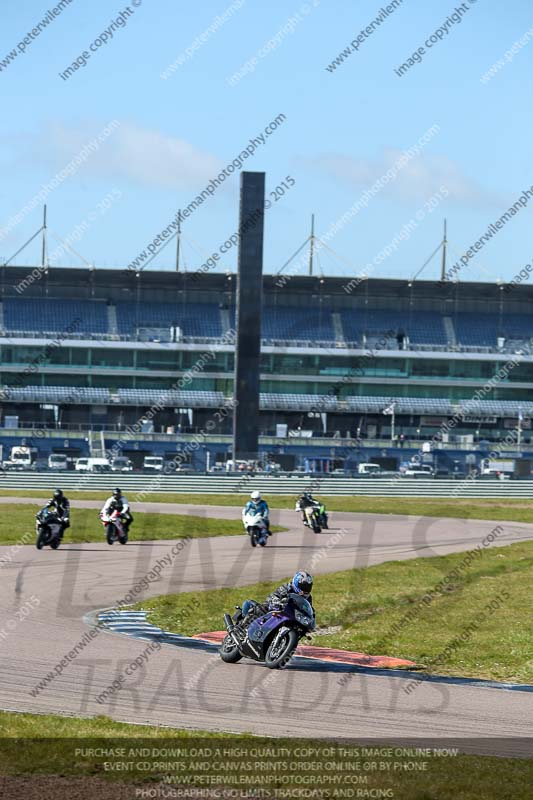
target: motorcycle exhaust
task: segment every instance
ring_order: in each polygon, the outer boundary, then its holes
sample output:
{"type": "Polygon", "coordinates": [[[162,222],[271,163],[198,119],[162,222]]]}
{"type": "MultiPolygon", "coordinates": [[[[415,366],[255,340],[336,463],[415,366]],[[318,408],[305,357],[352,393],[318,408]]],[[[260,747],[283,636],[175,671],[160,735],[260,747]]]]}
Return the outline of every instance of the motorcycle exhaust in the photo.
{"type": "Polygon", "coordinates": [[[240,648],[241,644],[238,638],[234,633],[235,626],[230,615],[226,613],[224,615],[224,621],[228,634],[231,638],[236,647],[240,648]]]}
{"type": "Polygon", "coordinates": [[[238,639],[233,632],[235,630],[235,626],[232,619],[229,614],[224,614],[224,624],[228,633],[232,640],[234,645],[240,648],[241,644],[238,639]]]}
{"type": "Polygon", "coordinates": [[[224,622],[228,633],[232,633],[235,627],[231,617],[229,614],[225,613],[224,616],[224,622]]]}

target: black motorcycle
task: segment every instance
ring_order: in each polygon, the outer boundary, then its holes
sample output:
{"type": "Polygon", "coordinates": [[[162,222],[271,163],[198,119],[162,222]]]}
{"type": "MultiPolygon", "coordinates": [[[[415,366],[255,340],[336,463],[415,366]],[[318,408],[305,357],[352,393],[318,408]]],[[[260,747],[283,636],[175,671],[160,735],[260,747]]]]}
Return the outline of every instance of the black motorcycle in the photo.
{"type": "Polygon", "coordinates": [[[63,527],[63,523],[56,510],[45,506],[36,515],[36,546],[39,551],[45,546],[49,546],[53,549],[57,549],[60,546],[63,527]]]}
{"type": "Polygon", "coordinates": [[[253,620],[246,630],[242,626],[242,609],[238,606],[238,611],[233,618],[228,614],[224,614],[224,621],[228,633],[222,643],[219,653],[222,660],[228,663],[235,663],[245,656],[264,664],[271,669],[281,669],[287,665],[301,638],[311,633],[315,626],[315,619],[313,610],[307,599],[295,593],[290,593],[283,609],[272,610],[253,620]]]}

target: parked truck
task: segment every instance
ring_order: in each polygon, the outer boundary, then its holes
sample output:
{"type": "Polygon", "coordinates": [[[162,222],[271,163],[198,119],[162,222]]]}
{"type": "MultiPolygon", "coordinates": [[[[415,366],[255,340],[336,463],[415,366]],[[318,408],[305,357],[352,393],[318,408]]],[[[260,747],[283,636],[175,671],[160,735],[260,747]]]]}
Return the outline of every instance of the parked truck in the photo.
{"type": "Polygon", "coordinates": [[[481,475],[489,477],[495,477],[503,479],[526,479],[531,477],[531,459],[525,458],[503,458],[501,459],[487,459],[483,462],[481,475]]]}

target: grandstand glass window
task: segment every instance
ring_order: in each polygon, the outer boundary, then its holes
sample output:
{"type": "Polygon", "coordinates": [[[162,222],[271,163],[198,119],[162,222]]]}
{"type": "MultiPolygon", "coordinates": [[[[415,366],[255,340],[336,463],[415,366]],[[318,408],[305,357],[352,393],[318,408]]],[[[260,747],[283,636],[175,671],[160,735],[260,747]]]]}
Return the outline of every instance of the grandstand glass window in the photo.
{"type": "Polygon", "coordinates": [[[327,384],[320,386],[313,382],[299,381],[282,381],[266,380],[261,382],[261,391],[265,393],[280,394],[322,394],[327,392],[327,384]]]}
{"type": "MultiPolygon", "coordinates": [[[[133,380],[134,388],[142,389],[169,389],[175,385],[176,378],[157,378],[149,376],[144,376],[136,375],[133,380]]],[[[192,380],[190,384],[184,385],[183,390],[177,391],[215,391],[216,383],[214,379],[201,378],[192,380]]]]}
{"type": "Polygon", "coordinates": [[[90,348],[69,348],[69,363],[73,366],[89,366],[90,362],[90,348]]]}
{"type": "Polygon", "coordinates": [[[489,399],[498,400],[513,400],[531,403],[532,394],[531,389],[504,389],[500,387],[496,387],[489,399]]]}
{"type": "Polygon", "coordinates": [[[293,373],[308,374],[316,374],[318,371],[316,357],[310,356],[305,356],[290,354],[285,354],[281,355],[273,355],[271,367],[268,371],[274,374],[289,374],[293,373]]]}
{"type": "Polygon", "coordinates": [[[469,379],[486,379],[495,375],[501,365],[500,362],[490,361],[459,361],[451,360],[449,363],[451,377],[469,379]]]}
{"type": "Polygon", "coordinates": [[[234,354],[221,351],[213,354],[203,349],[192,351],[183,351],[181,354],[181,368],[185,370],[189,369],[198,364],[202,371],[224,371],[233,370],[234,366],[234,354]]]}
{"type": "Polygon", "coordinates": [[[3,364],[26,364],[36,359],[40,359],[39,364],[48,364],[67,365],[71,363],[70,352],[70,348],[64,347],[55,347],[50,349],[48,358],[42,358],[44,347],[10,346],[9,347],[3,346],[1,352],[1,359],[3,364]]]}
{"type": "Polygon", "coordinates": [[[13,347],[2,347],[2,363],[10,364],[23,365],[27,364],[41,356],[43,348],[39,346],[15,346],[13,347]]]}
{"type": "Polygon", "coordinates": [[[31,385],[38,385],[54,387],[84,387],[88,386],[88,380],[86,376],[72,373],[67,373],[63,372],[57,374],[51,373],[46,373],[39,376],[34,376],[34,378],[31,382],[31,385]]]}
{"type": "Polygon", "coordinates": [[[126,388],[133,387],[135,378],[133,376],[115,375],[111,372],[105,375],[91,374],[90,377],[90,386],[98,388],[106,388],[113,392],[117,392],[121,388],[126,388]]]}
{"type": "Polygon", "coordinates": [[[533,382],[533,363],[523,363],[525,364],[520,364],[511,370],[508,375],[508,382],[533,382]]]}
{"type": "Polygon", "coordinates": [[[180,354],[174,351],[170,352],[166,352],[158,350],[142,350],[136,352],[136,366],[140,369],[165,370],[175,370],[180,368],[180,354]]]}
{"type": "Polygon", "coordinates": [[[415,360],[413,359],[410,364],[409,374],[413,376],[434,377],[450,377],[450,362],[438,359],[431,359],[415,360]]]}
{"type": "Polygon", "coordinates": [[[68,365],[72,363],[71,355],[71,349],[64,347],[59,347],[52,350],[49,356],[45,362],[51,365],[68,365]]]}
{"type": "Polygon", "coordinates": [[[134,359],[135,350],[106,348],[99,349],[95,348],[91,350],[91,365],[94,367],[102,367],[106,368],[119,367],[135,367],[134,359]]]}
{"type": "Polygon", "coordinates": [[[172,385],[172,380],[169,378],[166,379],[162,378],[158,379],[149,377],[140,376],[136,376],[129,385],[136,389],[166,390],[170,389],[172,385]]]}
{"type": "Polygon", "coordinates": [[[405,359],[382,358],[362,358],[357,365],[356,370],[358,376],[381,377],[407,377],[407,363],[405,359]]]}

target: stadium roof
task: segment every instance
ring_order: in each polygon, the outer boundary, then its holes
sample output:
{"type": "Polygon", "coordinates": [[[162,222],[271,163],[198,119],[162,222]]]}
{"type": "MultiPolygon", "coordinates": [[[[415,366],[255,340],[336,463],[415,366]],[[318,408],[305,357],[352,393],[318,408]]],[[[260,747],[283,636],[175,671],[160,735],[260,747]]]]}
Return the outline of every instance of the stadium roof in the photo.
{"type": "MultiPolygon", "coordinates": [[[[236,282],[236,273],[203,273],[147,270],[137,273],[126,269],[62,267],[8,266],[0,266],[0,294],[7,296],[39,297],[56,292],[81,298],[95,296],[101,298],[105,296],[133,289],[140,283],[144,290],[165,291],[169,290],[214,293],[231,291],[236,282]]],[[[493,301],[502,297],[507,301],[533,302],[533,286],[525,284],[506,288],[506,284],[482,282],[448,282],[379,278],[360,278],[356,275],[340,277],[293,275],[288,272],[280,275],[265,275],[263,287],[266,292],[278,294],[310,294],[339,295],[345,298],[368,295],[373,297],[407,299],[439,297],[444,299],[459,296],[462,300],[493,301]]]]}

